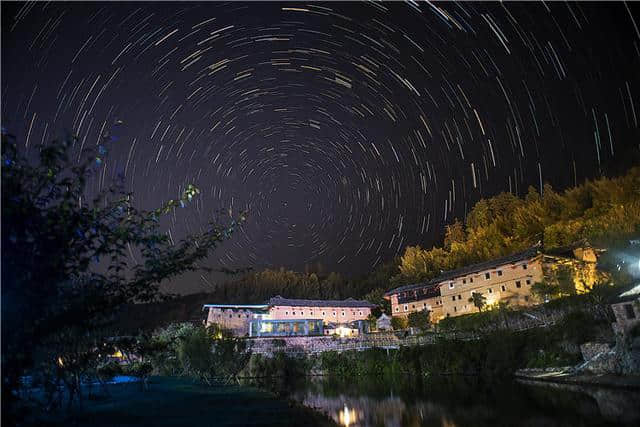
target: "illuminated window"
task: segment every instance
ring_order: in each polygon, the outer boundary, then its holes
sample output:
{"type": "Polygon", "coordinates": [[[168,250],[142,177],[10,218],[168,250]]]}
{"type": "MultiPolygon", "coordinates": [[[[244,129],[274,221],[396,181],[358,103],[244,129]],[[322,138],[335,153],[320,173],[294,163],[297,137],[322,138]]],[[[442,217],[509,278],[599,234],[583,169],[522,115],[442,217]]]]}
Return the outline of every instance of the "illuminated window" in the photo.
{"type": "Polygon", "coordinates": [[[516,281],[515,283],[517,288],[521,288],[521,283],[520,281],[516,281]]]}
{"type": "Polygon", "coordinates": [[[490,272],[486,272],[485,275],[485,280],[489,280],[490,278],[490,272]]]}

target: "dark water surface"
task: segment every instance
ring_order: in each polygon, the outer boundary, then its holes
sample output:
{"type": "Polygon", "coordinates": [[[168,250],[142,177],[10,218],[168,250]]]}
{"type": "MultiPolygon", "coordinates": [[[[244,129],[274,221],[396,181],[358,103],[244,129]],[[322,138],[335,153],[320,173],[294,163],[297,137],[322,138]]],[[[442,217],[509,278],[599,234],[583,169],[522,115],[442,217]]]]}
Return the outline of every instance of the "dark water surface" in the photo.
{"type": "Polygon", "coordinates": [[[289,389],[289,397],[326,413],[338,423],[347,426],[578,426],[601,426],[640,425],[640,392],[608,388],[519,382],[515,380],[489,380],[472,377],[434,377],[421,379],[405,376],[388,381],[377,378],[335,379],[319,377],[302,382],[289,389]]]}

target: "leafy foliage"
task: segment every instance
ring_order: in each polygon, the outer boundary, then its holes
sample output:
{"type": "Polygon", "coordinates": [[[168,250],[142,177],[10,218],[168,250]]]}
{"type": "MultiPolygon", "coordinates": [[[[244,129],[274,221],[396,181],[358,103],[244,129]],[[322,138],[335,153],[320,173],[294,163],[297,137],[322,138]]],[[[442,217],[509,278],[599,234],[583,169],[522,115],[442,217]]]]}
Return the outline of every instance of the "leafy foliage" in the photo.
{"type": "Polygon", "coordinates": [[[420,310],[422,311],[411,312],[408,316],[407,321],[408,319],[408,326],[413,328],[417,328],[421,330],[427,330],[430,326],[430,311],[426,310],[420,310]]]}
{"type": "Polygon", "coordinates": [[[585,240],[598,245],[615,245],[640,232],[640,167],[634,167],[623,176],[616,178],[599,178],[557,194],[550,185],[546,184],[541,195],[531,186],[523,199],[509,193],[502,193],[490,198],[479,200],[468,214],[464,225],[458,220],[446,227],[444,246],[425,249],[419,246],[408,246],[400,260],[399,273],[392,278],[395,284],[414,283],[432,278],[444,271],[510,254],[527,248],[542,240],[545,251],[563,247],[585,240]]]}
{"type": "Polygon", "coordinates": [[[169,201],[155,210],[142,210],[135,207],[133,194],[124,190],[124,175],[111,184],[100,181],[100,190],[94,191],[92,185],[102,172],[105,148],[101,146],[99,152],[85,151],[71,158],[71,151],[76,141],[72,138],[40,146],[35,159],[28,159],[20,152],[14,138],[2,133],[2,322],[2,350],[3,402],[11,404],[20,377],[27,369],[45,365],[54,366],[68,385],[72,397],[80,391],[79,384],[88,370],[95,369],[103,353],[100,348],[110,334],[109,325],[118,309],[125,303],[152,301],[160,297],[160,286],[163,281],[185,272],[204,268],[200,263],[241,224],[244,217],[224,225],[212,221],[203,233],[191,235],[175,242],[161,229],[161,218],[198,196],[199,190],[192,185],[186,185],[178,199],[169,201]]]}
{"type": "Polygon", "coordinates": [[[408,319],[406,317],[400,316],[393,316],[391,320],[391,325],[394,330],[400,330],[407,329],[409,325],[408,323],[408,319]]]}

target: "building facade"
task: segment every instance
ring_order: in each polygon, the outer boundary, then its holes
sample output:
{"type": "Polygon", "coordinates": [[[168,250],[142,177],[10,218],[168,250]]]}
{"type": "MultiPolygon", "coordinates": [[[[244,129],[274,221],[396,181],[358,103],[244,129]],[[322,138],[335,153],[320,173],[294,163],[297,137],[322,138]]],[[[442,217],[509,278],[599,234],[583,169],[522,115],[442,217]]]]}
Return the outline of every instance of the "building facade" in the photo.
{"type": "Polygon", "coordinates": [[[245,335],[256,336],[322,335],[325,331],[322,326],[332,324],[338,324],[342,325],[368,319],[375,305],[368,302],[350,298],[345,300],[322,300],[288,299],[277,295],[262,305],[241,305],[207,304],[202,308],[209,310],[206,322],[207,325],[215,323],[239,336],[245,335]]]}
{"type": "Polygon", "coordinates": [[[242,305],[220,304],[205,304],[203,310],[208,308],[208,313],[206,321],[206,325],[217,324],[223,328],[230,331],[235,335],[241,336],[247,334],[249,330],[249,325],[252,320],[260,319],[268,315],[269,305],[242,305]]]}
{"type": "Polygon", "coordinates": [[[269,314],[271,319],[318,319],[322,320],[324,324],[333,323],[347,323],[366,319],[370,314],[375,305],[365,301],[350,298],[343,300],[317,300],[295,299],[287,299],[280,296],[272,297],[268,302],[269,308],[269,314]]]}
{"type": "Polygon", "coordinates": [[[431,321],[436,323],[446,317],[472,313],[479,311],[470,300],[474,292],[484,295],[486,305],[490,306],[502,301],[508,301],[510,305],[524,306],[532,304],[531,287],[534,283],[542,281],[543,277],[542,257],[537,248],[533,247],[525,251],[490,261],[475,264],[446,272],[427,282],[403,286],[387,292],[385,296],[391,303],[393,316],[407,316],[412,312],[426,309],[431,311],[431,321]]]}
{"type": "Polygon", "coordinates": [[[385,298],[391,301],[392,316],[402,316],[407,317],[410,313],[425,310],[430,310],[430,318],[432,322],[436,323],[444,317],[443,303],[437,283],[430,282],[421,283],[403,286],[392,290],[385,294],[385,298]]]}
{"type": "Polygon", "coordinates": [[[508,302],[510,306],[526,306],[534,304],[531,288],[534,283],[542,281],[544,276],[543,270],[542,255],[534,248],[505,257],[473,265],[445,273],[437,279],[443,304],[443,317],[467,314],[480,311],[471,300],[474,293],[481,293],[485,298],[485,304],[490,307],[500,302],[508,302]]]}

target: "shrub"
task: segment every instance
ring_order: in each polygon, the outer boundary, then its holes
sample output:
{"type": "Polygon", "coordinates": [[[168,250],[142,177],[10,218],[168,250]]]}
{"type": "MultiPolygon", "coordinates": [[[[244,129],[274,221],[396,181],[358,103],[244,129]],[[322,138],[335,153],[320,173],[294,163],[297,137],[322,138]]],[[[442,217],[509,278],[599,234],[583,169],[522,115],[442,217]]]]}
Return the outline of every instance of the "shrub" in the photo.
{"type": "Polygon", "coordinates": [[[409,314],[408,319],[408,326],[422,330],[427,330],[430,326],[430,312],[427,310],[420,310],[422,311],[413,312],[409,314]]]}
{"type": "Polygon", "coordinates": [[[394,330],[399,330],[406,329],[408,326],[408,319],[402,316],[393,316],[391,320],[391,325],[394,330]]]}

